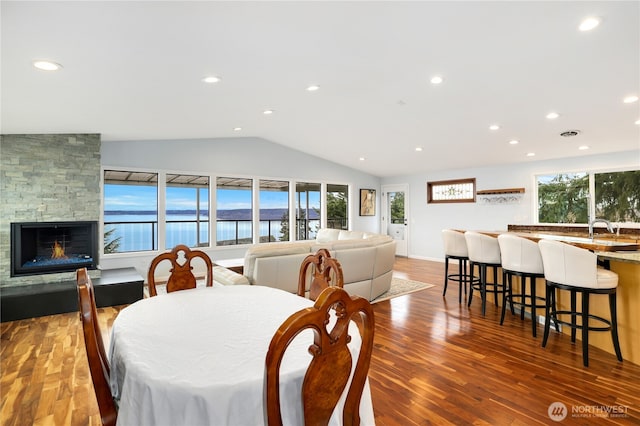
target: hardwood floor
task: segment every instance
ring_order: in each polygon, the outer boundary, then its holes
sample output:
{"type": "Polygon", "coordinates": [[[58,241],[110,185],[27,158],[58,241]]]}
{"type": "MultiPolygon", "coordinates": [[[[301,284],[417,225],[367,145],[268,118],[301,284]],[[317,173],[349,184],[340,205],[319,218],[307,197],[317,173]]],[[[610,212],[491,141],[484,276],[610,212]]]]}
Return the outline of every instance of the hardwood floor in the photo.
{"type": "MultiPolygon", "coordinates": [[[[627,362],[619,363],[613,355],[595,348],[590,348],[590,367],[583,368],[580,345],[572,345],[568,336],[553,333],[546,348],[540,348],[541,337],[532,338],[529,320],[507,314],[504,325],[499,325],[499,309],[489,302],[485,318],[481,316],[479,299],[475,298],[471,308],[458,304],[458,287],[450,284],[446,298],[442,298],[443,263],[399,258],[394,269],[395,276],[432,283],[435,287],[375,304],[376,326],[375,347],[369,376],[377,425],[393,426],[440,424],[513,425],[555,424],[546,413],[553,402],[563,403],[568,408],[568,417],[560,424],[640,424],[640,366],[627,362]],[[604,417],[606,410],[618,410],[622,417],[604,417]]],[[[1,324],[1,400],[0,425],[96,425],[100,423],[86,360],[77,312],[1,324]]],[[[106,343],[110,328],[121,307],[98,309],[106,343]]]]}

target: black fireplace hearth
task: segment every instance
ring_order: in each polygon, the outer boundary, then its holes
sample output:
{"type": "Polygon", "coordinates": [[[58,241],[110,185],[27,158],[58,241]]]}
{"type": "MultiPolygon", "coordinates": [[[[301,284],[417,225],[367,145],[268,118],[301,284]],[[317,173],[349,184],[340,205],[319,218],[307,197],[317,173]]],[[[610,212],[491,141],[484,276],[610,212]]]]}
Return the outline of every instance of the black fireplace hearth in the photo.
{"type": "Polygon", "coordinates": [[[20,276],[74,271],[79,268],[97,269],[98,227],[96,221],[75,221],[73,222],[45,222],[11,223],[11,277],[20,276]]]}

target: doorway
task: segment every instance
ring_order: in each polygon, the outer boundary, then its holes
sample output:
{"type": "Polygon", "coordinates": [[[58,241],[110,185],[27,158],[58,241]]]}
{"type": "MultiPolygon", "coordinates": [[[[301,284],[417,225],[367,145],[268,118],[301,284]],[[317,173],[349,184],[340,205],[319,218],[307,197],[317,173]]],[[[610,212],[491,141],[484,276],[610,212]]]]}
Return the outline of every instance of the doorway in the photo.
{"type": "Polygon", "coordinates": [[[404,184],[398,185],[382,185],[382,225],[383,233],[391,236],[396,242],[396,256],[408,257],[408,238],[409,234],[408,205],[408,185],[404,184]]]}

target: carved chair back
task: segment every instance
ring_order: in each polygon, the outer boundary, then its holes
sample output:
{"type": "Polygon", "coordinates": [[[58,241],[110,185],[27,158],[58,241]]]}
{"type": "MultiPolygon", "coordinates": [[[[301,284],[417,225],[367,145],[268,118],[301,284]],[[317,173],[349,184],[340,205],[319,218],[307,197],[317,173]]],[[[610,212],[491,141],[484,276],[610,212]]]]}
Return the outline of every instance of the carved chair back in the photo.
{"type": "Polygon", "coordinates": [[[199,250],[191,250],[187,245],[177,245],[171,251],[163,253],[154,258],[149,267],[147,280],[149,288],[149,293],[151,297],[157,295],[156,283],[155,276],[158,265],[165,260],[171,262],[170,275],[166,285],[166,289],[167,293],[180,290],[191,289],[196,287],[196,278],[192,271],[194,269],[190,262],[195,258],[199,258],[203,260],[206,266],[206,286],[212,286],[213,282],[213,267],[212,262],[208,255],[204,252],[199,250]]]}
{"type": "Polygon", "coordinates": [[[281,425],[279,377],[281,361],[289,345],[297,335],[308,329],[313,330],[314,342],[309,348],[309,353],[313,356],[303,380],[302,389],[302,402],[305,425],[327,425],[332,414],[345,388],[349,385],[342,415],[344,425],[360,425],[359,411],[360,401],[367,377],[372,352],[374,332],[374,316],[372,307],[366,299],[357,296],[351,297],[344,289],[337,287],[329,287],[320,294],[313,307],[306,308],[290,316],[278,329],[271,341],[266,358],[265,381],[266,414],[268,426],[281,425]],[[349,325],[352,320],[360,324],[361,345],[354,369],[353,360],[348,345],[351,340],[349,333],[349,325]],[[336,319],[334,323],[328,319],[332,316],[336,319]]]}
{"type": "Polygon", "coordinates": [[[85,268],[76,270],[76,279],[78,295],[80,319],[82,324],[85,346],[88,360],[89,368],[93,383],[101,417],[102,424],[106,426],[116,425],[117,413],[117,407],[111,393],[109,380],[110,376],[110,368],[103,341],[98,321],[93,284],[85,268]]]}
{"type": "Polygon", "coordinates": [[[308,279],[310,279],[309,292],[309,299],[316,300],[320,293],[329,286],[334,286],[343,288],[344,284],[343,272],[340,263],[332,257],[327,249],[320,249],[314,254],[307,256],[303,261],[300,268],[297,294],[302,297],[306,296],[307,285],[308,279]]]}

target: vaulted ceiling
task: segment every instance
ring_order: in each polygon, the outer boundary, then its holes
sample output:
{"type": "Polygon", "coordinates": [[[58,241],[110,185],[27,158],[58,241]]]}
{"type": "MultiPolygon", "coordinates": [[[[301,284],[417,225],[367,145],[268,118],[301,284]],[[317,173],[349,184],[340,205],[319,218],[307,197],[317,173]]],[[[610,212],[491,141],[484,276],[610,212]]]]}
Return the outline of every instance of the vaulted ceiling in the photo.
{"type": "Polygon", "coordinates": [[[625,97],[640,95],[640,1],[486,2],[482,1],[422,2],[378,1],[331,2],[315,1],[285,2],[108,2],[2,2],[1,133],[102,133],[102,141],[258,137],[378,176],[389,176],[640,149],[640,102],[624,102],[625,97]],[[41,71],[32,64],[41,58],[61,64],[59,71],[41,71]],[[586,17],[597,17],[601,24],[589,32],[577,28],[586,17]],[[204,83],[203,77],[219,77],[217,83],[204,83]],[[562,137],[561,132],[577,130],[576,136],[562,137]],[[430,83],[434,75],[443,77],[440,84],[430,83]],[[551,111],[560,115],[554,119],[545,118],[551,111]]]}

